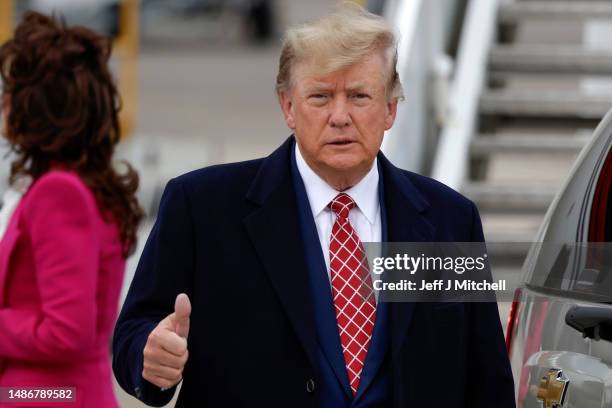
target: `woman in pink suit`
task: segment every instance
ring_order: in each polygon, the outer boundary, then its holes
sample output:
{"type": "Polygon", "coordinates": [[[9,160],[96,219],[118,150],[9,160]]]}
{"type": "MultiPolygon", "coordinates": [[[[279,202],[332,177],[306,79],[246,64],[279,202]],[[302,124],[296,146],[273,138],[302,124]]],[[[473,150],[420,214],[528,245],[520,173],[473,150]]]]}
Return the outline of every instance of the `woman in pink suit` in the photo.
{"type": "Polygon", "coordinates": [[[115,322],[126,257],[135,249],[137,226],[143,215],[135,197],[138,181],[136,172],[126,163],[126,173],[120,174],[113,169],[111,162],[115,146],[119,142],[118,97],[108,66],[110,43],[104,38],[84,28],[69,28],[52,18],[36,13],[28,13],[15,31],[14,37],[0,48],[0,68],[5,136],[17,157],[11,167],[11,183],[25,186],[21,199],[12,207],[7,203],[2,210],[7,221],[0,243],[0,387],[11,387],[12,392],[0,391],[0,406],[36,406],[28,395],[25,401],[17,390],[43,388],[72,388],[74,402],[53,403],[48,405],[65,407],[108,408],[117,407],[112,385],[108,343],[115,322]]]}

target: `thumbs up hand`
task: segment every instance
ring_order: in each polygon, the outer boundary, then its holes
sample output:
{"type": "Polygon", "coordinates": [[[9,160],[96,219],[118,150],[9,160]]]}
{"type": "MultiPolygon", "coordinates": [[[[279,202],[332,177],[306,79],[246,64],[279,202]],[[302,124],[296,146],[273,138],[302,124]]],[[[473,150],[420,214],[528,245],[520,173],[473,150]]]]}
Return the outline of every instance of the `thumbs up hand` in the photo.
{"type": "Polygon", "coordinates": [[[182,293],[176,297],[174,312],[163,319],[149,335],[143,352],[144,362],[142,375],[145,380],[162,388],[170,388],[181,382],[183,370],[188,358],[187,339],[190,323],[191,305],[188,296],[182,293]]]}

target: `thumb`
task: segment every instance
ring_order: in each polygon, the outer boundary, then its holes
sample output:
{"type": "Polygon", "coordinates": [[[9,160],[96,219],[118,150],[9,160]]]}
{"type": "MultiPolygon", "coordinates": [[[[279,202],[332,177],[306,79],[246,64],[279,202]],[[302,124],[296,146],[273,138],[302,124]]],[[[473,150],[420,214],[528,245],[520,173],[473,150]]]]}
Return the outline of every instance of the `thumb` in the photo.
{"type": "Polygon", "coordinates": [[[191,309],[191,304],[189,299],[187,295],[182,293],[177,296],[175,303],[174,323],[175,327],[175,333],[184,338],[187,338],[189,330],[191,309]]]}

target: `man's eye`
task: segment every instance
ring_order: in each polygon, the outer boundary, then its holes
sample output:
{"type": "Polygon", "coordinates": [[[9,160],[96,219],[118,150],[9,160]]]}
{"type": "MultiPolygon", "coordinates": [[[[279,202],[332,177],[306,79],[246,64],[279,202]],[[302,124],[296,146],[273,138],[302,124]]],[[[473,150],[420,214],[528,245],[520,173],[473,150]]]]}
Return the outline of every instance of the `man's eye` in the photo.
{"type": "Polygon", "coordinates": [[[363,93],[358,93],[352,96],[355,98],[358,99],[365,99],[369,98],[369,94],[363,93]]]}
{"type": "Polygon", "coordinates": [[[310,98],[319,99],[325,98],[327,96],[324,94],[312,94],[311,93],[310,98]]]}

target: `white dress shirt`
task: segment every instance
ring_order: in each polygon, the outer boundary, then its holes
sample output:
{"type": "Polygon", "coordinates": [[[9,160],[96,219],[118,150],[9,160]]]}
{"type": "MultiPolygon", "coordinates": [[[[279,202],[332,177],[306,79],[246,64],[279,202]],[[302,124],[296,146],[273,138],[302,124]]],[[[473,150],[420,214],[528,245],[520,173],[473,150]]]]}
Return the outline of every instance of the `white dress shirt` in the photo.
{"type": "MultiPolygon", "coordinates": [[[[332,229],[337,215],[327,206],[340,192],[329,185],[311,169],[301,154],[300,150],[296,144],[295,153],[298,170],[303,181],[312,212],[325,261],[328,277],[331,283],[329,247],[332,229]]],[[[371,169],[357,184],[343,192],[352,197],[356,204],[349,214],[349,220],[362,242],[381,242],[382,230],[381,214],[378,188],[379,176],[376,158],[371,169]]]]}

